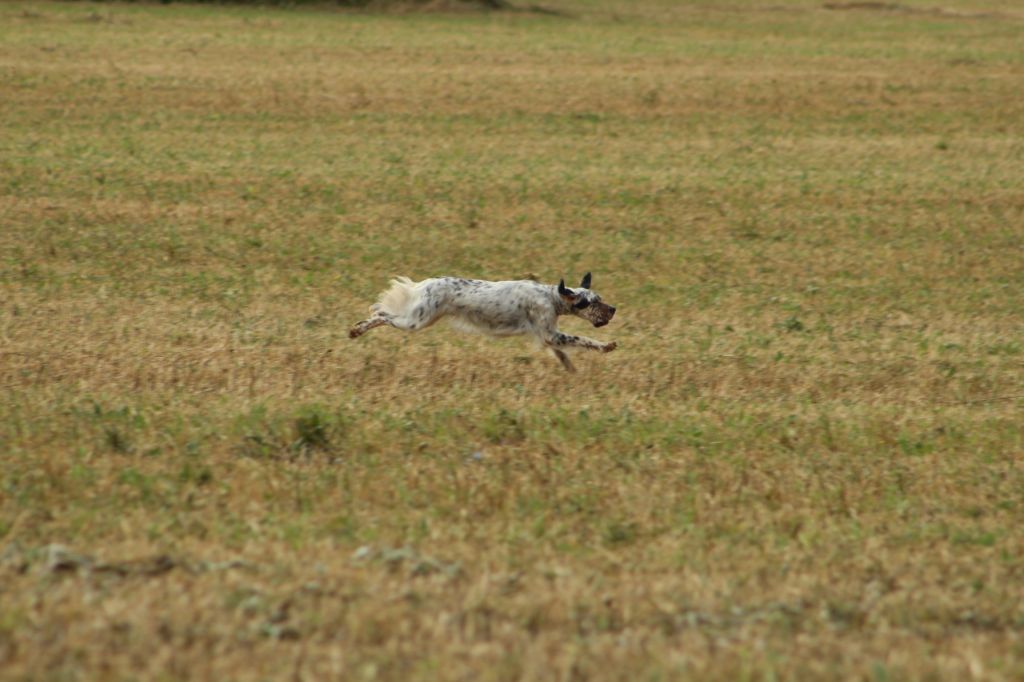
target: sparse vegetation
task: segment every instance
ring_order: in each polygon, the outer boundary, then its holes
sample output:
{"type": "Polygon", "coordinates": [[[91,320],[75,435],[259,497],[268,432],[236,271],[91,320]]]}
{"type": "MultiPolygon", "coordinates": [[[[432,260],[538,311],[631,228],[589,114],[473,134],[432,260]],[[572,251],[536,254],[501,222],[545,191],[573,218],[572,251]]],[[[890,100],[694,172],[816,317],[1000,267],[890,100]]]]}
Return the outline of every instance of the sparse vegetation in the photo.
{"type": "Polygon", "coordinates": [[[1013,2],[956,0],[831,9],[819,3],[565,1],[551,4],[573,18],[528,14],[377,14],[216,6],[5,2],[0,15],[0,678],[16,680],[211,679],[971,679],[1012,680],[1024,676],[1022,589],[1024,217],[1024,17],[1013,2]],[[391,275],[574,278],[587,269],[619,314],[603,334],[621,345],[613,355],[578,355],[576,376],[520,339],[488,340],[438,327],[411,336],[383,328],[354,343],[345,334],[391,275]]]}

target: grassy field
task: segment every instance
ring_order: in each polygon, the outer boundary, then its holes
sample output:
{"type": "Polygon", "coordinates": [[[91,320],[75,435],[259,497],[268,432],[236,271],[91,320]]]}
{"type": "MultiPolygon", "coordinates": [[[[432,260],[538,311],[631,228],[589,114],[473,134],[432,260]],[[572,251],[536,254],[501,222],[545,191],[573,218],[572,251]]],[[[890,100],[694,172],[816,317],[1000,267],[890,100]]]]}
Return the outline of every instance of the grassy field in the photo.
{"type": "Polygon", "coordinates": [[[1022,679],[1024,665],[1024,13],[1014,1],[961,0],[829,8],[817,2],[555,0],[563,14],[360,14],[315,10],[30,2],[0,2],[0,672],[2,680],[517,680],[1022,679]],[[586,270],[619,315],[600,331],[571,319],[562,328],[620,344],[614,354],[577,354],[575,376],[525,339],[492,340],[439,326],[415,335],[384,328],[351,342],[346,332],[393,275],[577,280],[586,270]]]}

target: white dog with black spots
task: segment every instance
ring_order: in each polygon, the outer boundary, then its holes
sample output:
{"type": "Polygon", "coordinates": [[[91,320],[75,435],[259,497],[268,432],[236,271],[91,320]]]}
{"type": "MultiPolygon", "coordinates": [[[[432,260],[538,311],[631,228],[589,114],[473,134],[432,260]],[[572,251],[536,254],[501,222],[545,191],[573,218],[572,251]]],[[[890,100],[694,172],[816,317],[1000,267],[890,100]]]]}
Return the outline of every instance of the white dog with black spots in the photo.
{"type": "Polygon", "coordinates": [[[564,349],[579,348],[610,352],[617,348],[616,342],[605,343],[585,337],[566,334],[557,329],[557,318],[562,315],[574,315],[589,321],[597,328],[609,324],[617,308],[603,302],[600,296],[591,290],[591,273],[587,272],[578,288],[567,288],[563,280],[557,285],[546,285],[533,280],[500,281],[495,282],[454,277],[431,278],[416,283],[403,276],[391,281],[391,285],[370,308],[371,317],[352,326],[349,336],[354,339],[376,327],[387,325],[408,331],[417,331],[430,326],[448,315],[456,325],[496,336],[531,334],[552,351],[567,371],[576,371],[564,349]]]}

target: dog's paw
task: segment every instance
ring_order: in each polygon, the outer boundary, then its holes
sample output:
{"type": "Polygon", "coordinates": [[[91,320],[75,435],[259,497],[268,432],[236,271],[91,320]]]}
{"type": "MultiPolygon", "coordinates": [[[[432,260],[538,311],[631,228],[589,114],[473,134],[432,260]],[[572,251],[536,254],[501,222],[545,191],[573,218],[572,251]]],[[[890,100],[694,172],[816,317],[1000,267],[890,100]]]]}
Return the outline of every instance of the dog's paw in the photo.
{"type": "Polygon", "coordinates": [[[617,347],[617,342],[612,341],[606,344],[602,348],[602,352],[607,353],[614,351],[617,347]]]}
{"type": "Polygon", "coordinates": [[[357,328],[354,328],[350,329],[348,334],[350,339],[354,339],[360,337],[361,333],[357,328]]]}

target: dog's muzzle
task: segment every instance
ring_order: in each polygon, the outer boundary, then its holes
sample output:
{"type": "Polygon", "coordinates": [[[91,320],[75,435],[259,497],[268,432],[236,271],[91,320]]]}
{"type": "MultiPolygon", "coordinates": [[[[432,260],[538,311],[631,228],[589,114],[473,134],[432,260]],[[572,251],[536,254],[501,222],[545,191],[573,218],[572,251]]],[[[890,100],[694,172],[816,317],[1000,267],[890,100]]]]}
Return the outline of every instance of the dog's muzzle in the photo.
{"type": "Polygon", "coordinates": [[[608,306],[607,311],[607,315],[600,320],[593,323],[595,327],[602,327],[606,325],[611,321],[614,316],[616,309],[612,306],[608,306]]]}

